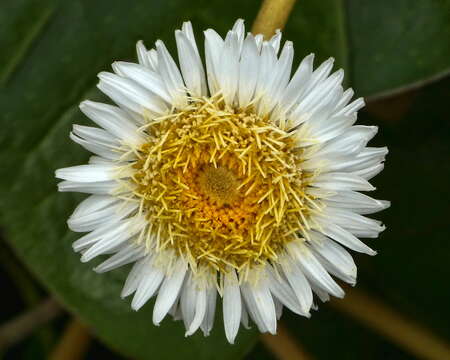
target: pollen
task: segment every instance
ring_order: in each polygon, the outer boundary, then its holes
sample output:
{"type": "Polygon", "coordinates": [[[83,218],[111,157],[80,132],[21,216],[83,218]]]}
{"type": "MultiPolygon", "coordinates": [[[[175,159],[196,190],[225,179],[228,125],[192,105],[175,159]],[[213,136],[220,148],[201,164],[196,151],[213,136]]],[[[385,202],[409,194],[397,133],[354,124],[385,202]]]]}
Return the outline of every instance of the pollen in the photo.
{"type": "Polygon", "coordinates": [[[140,211],[145,214],[149,224],[146,236],[140,236],[139,241],[156,250],[172,249],[188,260],[193,269],[205,264],[219,271],[224,271],[231,266],[240,272],[269,260],[276,261],[287,243],[297,238],[307,228],[309,215],[318,206],[304,193],[311,174],[302,171],[302,150],[296,146],[293,138],[295,134],[272,122],[269,117],[260,116],[252,105],[244,109],[231,108],[219,97],[191,99],[187,107],[180,111],[174,109],[171,114],[163,118],[150,120],[143,130],[149,141],[137,150],[138,160],[132,164],[134,193],[140,200],[140,211]]]}
{"type": "Polygon", "coordinates": [[[199,190],[206,196],[208,201],[221,205],[230,205],[236,197],[239,184],[234,173],[226,167],[220,166],[217,168],[211,165],[206,165],[200,169],[198,178],[199,190]]]}

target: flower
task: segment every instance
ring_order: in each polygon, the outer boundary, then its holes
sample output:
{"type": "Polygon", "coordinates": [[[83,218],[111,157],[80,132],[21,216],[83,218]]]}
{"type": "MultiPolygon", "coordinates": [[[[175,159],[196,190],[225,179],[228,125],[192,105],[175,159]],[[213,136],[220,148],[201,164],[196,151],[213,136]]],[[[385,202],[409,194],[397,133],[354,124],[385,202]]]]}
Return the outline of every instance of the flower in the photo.
{"type": "Polygon", "coordinates": [[[331,296],[343,297],[345,293],[329,274],[353,285],[356,281],[356,265],[345,248],[371,255],[376,254],[357,237],[376,238],[385,227],[378,221],[363,216],[389,207],[389,202],[374,199],[358,192],[374,190],[367,181],[382,170],[387,148],[366,147],[378,127],[353,125],[364,102],[361,98],[350,102],[354,91],[342,89],[343,69],[332,73],[333,59],[327,60],[313,71],[313,53],[303,59],[292,77],[293,45],[287,40],[279,53],[281,31],[265,42],[262,35],[245,34],[244,22],[239,19],[224,40],[213,29],[205,30],[205,72],[190,22],[175,32],[179,68],[160,39],[149,52],[141,41],[136,44],[139,63],[115,62],[112,66],[114,73],[100,72],[98,87],[119,106],[87,101],[81,103],[80,110],[101,128],[74,125],[70,138],[94,154],[88,164],[56,170],[59,190],[92,194],[75,209],[67,223],[71,230],[88,233],[73,243],[74,251],[82,253],[81,261],[86,262],[100,255],[114,254],[94,269],[100,273],[134,262],[122,292],[122,298],[135,293],[130,306],[136,311],[155,295],[153,322],[157,326],[168,313],[185,323],[187,337],[199,329],[207,336],[213,327],[217,294],[223,299],[224,326],[228,341],[233,344],[241,322],[247,328],[249,316],[261,332],[274,333],[283,307],[309,318],[314,294],[324,302],[331,296]]]}

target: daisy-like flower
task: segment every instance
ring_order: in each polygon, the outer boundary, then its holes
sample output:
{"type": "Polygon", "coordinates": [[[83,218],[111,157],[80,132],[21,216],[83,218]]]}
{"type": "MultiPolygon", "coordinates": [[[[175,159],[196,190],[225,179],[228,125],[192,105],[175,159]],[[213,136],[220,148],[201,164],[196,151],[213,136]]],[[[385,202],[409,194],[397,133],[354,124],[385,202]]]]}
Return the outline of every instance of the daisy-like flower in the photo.
{"type": "Polygon", "coordinates": [[[350,102],[354,91],[342,87],[343,69],[332,73],[333,59],[329,59],[313,70],[313,54],[304,58],[292,77],[293,45],[287,40],[280,51],[281,31],[265,42],[262,35],[245,34],[244,21],[238,20],[223,40],[213,29],[205,30],[205,71],[190,22],[175,32],[179,67],[160,39],[150,51],[140,42],[136,43],[139,63],[115,62],[112,66],[114,72],[100,72],[98,88],[113,100],[118,106],[84,100],[80,110],[101,128],[74,125],[71,139],[93,153],[88,164],[56,170],[59,190],[92,194],[76,208],[68,223],[70,230],[87,233],[73,244],[74,250],[82,254],[81,261],[86,262],[100,255],[113,254],[94,269],[100,273],[134,262],[123,289],[122,298],[135,293],[130,306],[136,311],[154,296],[153,322],[157,326],[168,313],[184,322],[188,336],[200,328],[207,336],[213,327],[217,294],[222,298],[225,333],[229,342],[233,344],[241,322],[247,328],[249,316],[260,331],[274,334],[283,306],[307,318],[314,305],[313,293],[324,302],[331,296],[344,297],[344,292],[331,275],[353,285],[356,280],[356,265],[345,248],[371,255],[376,253],[357,238],[375,238],[385,228],[380,222],[363,216],[386,208],[390,204],[357,192],[374,190],[367,181],[382,170],[387,148],[366,147],[378,127],[354,125],[364,101],[360,98],[350,102]]]}

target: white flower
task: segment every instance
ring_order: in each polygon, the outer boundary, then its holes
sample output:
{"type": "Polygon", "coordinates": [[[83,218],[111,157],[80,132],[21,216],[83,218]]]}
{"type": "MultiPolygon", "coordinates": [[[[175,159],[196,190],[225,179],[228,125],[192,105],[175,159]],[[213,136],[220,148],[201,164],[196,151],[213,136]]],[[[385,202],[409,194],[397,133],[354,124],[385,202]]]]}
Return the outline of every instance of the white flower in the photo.
{"type": "Polygon", "coordinates": [[[281,32],[267,42],[259,35],[245,34],[243,21],[239,19],[223,40],[213,29],[205,31],[205,71],[189,21],[175,32],[179,68],[161,40],[149,52],[141,41],[136,45],[139,63],[115,62],[112,66],[114,73],[101,72],[98,87],[119,106],[86,101],[79,108],[101,128],[74,125],[70,138],[93,153],[88,164],[56,170],[60,190],[92,194],[76,208],[68,223],[70,230],[87,233],[73,244],[74,250],[82,253],[81,261],[86,262],[100,255],[114,254],[94,269],[100,273],[134,262],[122,292],[122,298],[135,293],[131,305],[136,311],[155,295],[153,321],[157,326],[168,313],[184,322],[188,336],[200,328],[207,336],[213,327],[217,294],[223,299],[223,314],[227,340],[233,344],[241,322],[247,327],[249,315],[261,332],[274,333],[283,307],[309,318],[315,294],[324,302],[330,296],[344,297],[343,291],[329,274],[353,285],[356,281],[356,266],[346,248],[371,255],[376,254],[357,237],[376,238],[385,226],[364,216],[386,208],[390,203],[373,199],[358,192],[374,190],[368,181],[382,170],[387,148],[366,147],[377,131],[376,127],[354,126],[358,110],[365,104],[361,98],[350,102],[354,91],[342,89],[343,70],[331,73],[333,58],[313,70],[313,53],[303,59],[292,77],[293,45],[287,40],[280,52],[281,32]]]}

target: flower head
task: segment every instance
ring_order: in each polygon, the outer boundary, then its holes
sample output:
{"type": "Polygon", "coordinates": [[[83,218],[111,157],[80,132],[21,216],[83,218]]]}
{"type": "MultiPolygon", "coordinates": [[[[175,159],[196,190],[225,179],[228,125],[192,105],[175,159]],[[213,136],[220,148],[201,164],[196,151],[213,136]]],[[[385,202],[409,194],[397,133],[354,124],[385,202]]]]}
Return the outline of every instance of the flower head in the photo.
{"type": "Polygon", "coordinates": [[[104,272],[134,262],[122,292],[123,297],[134,294],[131,306],[136,311],[155,295],[153,321],[157,326],[167,314],[184,321],[187,336],[200,328],[207,336],[213,325],[217,294],[223,299],[223,313],[227,339],[233,343],[241,321],[246,327],[248,314],[262,332],[274,333],[283,305],[298,314],[310,317],[314,293],[324,302],[332,295],[342,297],[345,293],[329,274],[351,284],[356,282],[356,267],[350,254],[341,245],[358,252],[376,254],[357,237],[375,238],[385,228],[381,223],[363,216],[389,207],[389,202],[376,200],[357,192],[374,190],[368,180],[381,171],[387,148],[366,147],[377,131],[376,127],[354,126],[357,111],[365,104],[361,98],[350,102],[354,91],[342,89],[343,70],[330,74],[334,61],[330,58],[313,71],[313,54],[303,59],[291,78],[294,53],[292,42],[287,41],[279,52],[281,32],[267,42],[259,35],[245,34],[243,21],[239,19],[224,40],[212,29],[205,31],[205,72],[190,22],[175,32],[180,68],[160,40],[149,52],[140,41],[137,45],[139,63],[117,62],[112,65],[114,73],[101,72],[98,86],[117,106],[85,101],[80,105],[81,111],[102,128],[75,125],[70,138],[95,154],[87,164],[57,170],[60,191],[73,191],[92,194],[76,208],[68,223],[73,231],[88,232],[73,244],[83,263],[103,254],[113,254],[96,268],[96,272],[104,272]]]}

